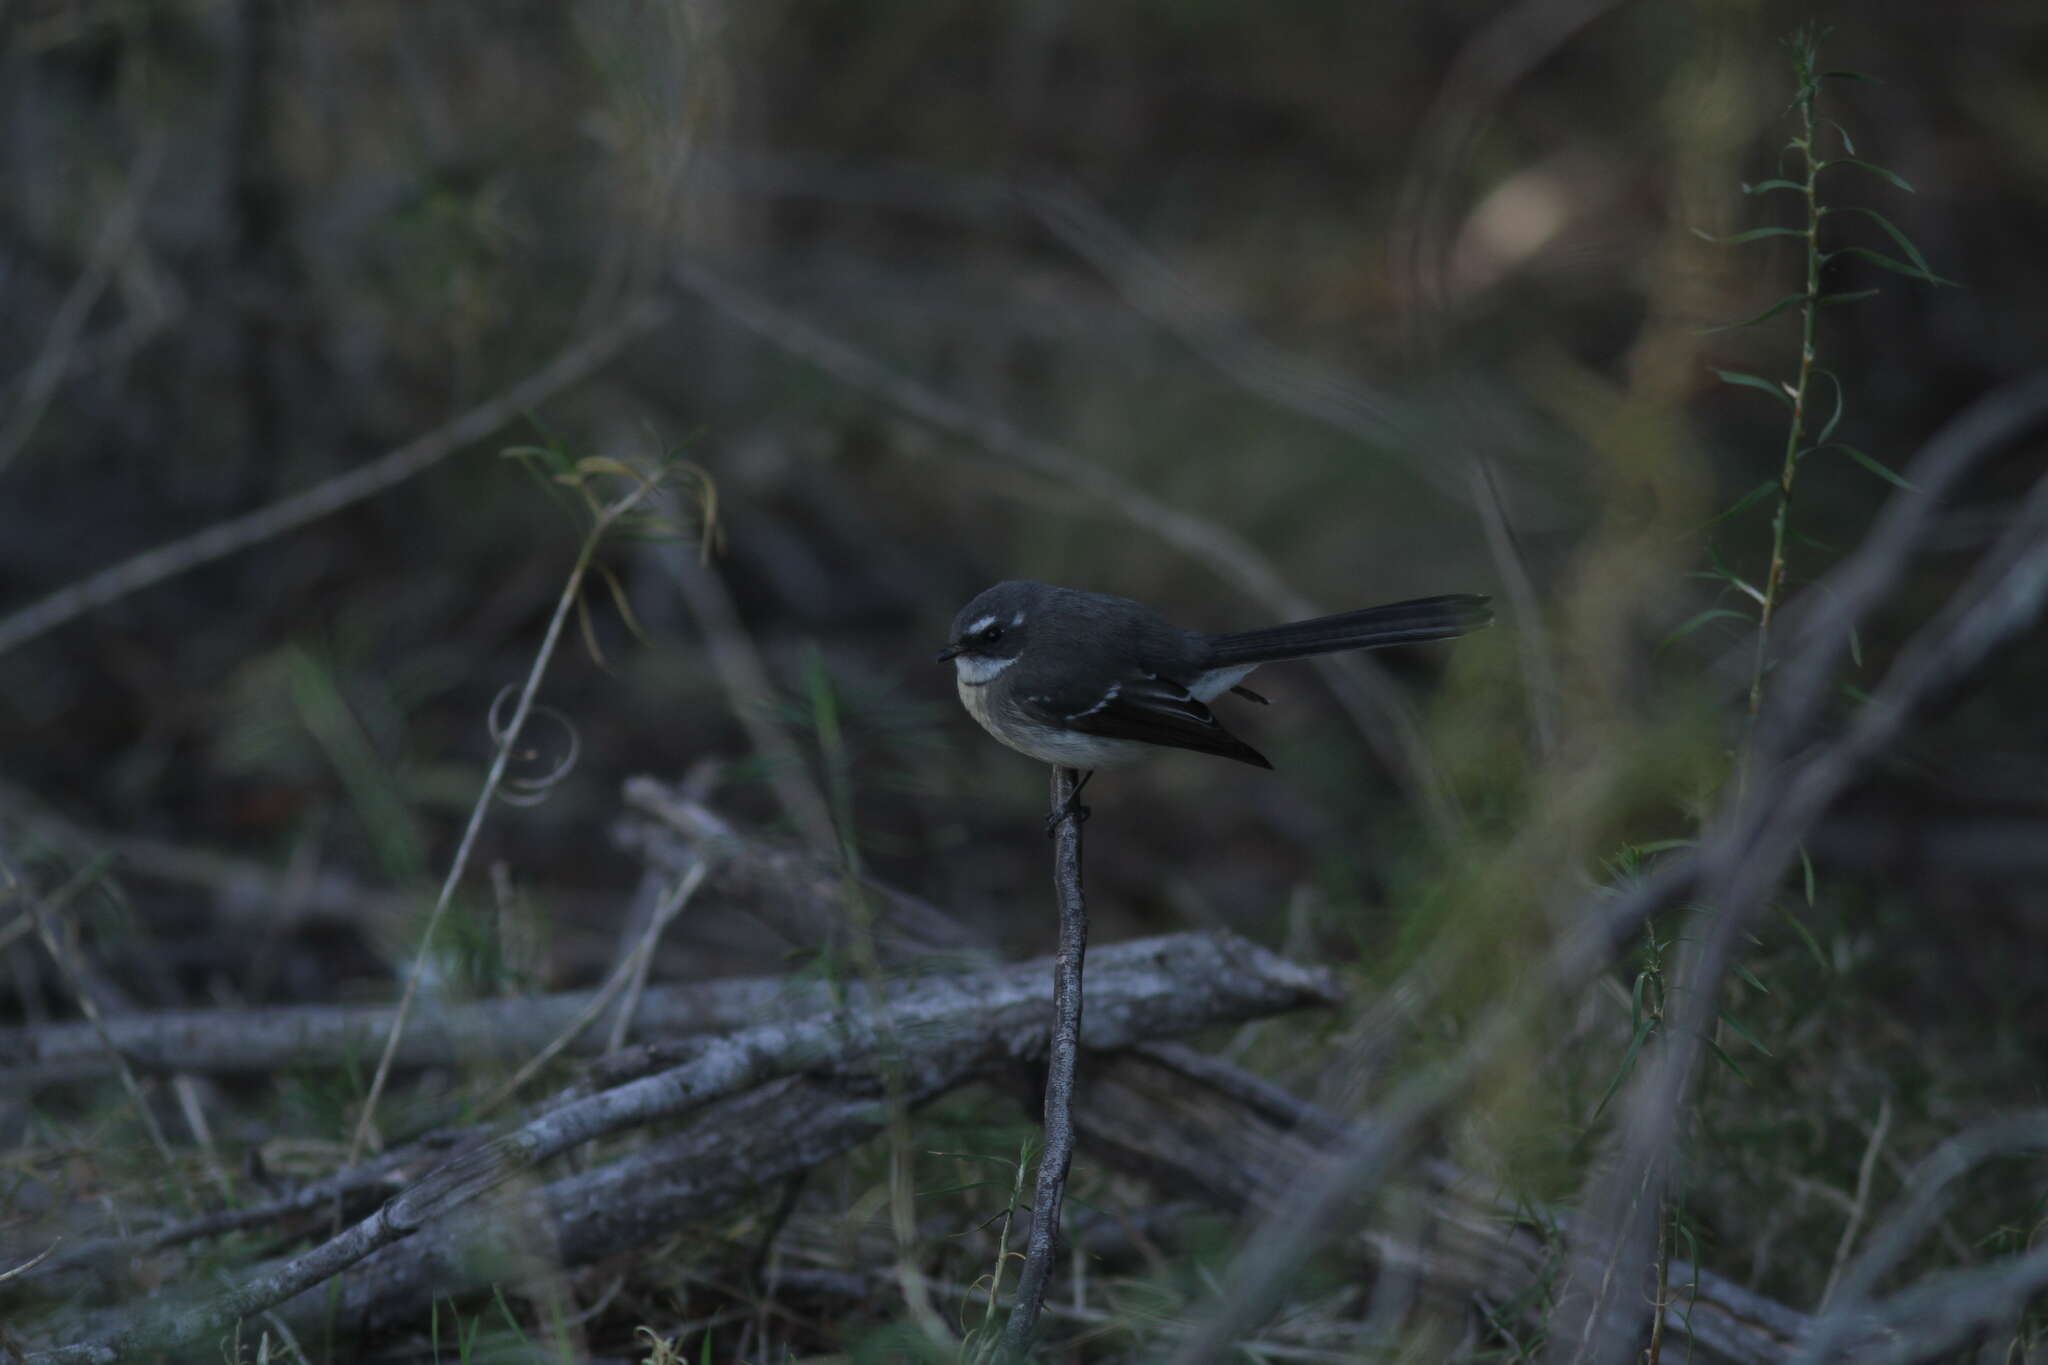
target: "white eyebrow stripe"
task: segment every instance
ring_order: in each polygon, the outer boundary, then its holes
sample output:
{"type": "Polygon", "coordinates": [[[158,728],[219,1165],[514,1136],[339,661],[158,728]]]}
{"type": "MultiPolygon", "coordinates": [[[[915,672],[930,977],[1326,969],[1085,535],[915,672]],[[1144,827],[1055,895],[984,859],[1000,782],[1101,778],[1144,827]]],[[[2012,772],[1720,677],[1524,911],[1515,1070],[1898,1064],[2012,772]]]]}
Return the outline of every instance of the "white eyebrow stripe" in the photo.
{"type": "Polygon", "coordinates": [[[981,617],[968,626],[963,634],[968,635],[977,634],[991,625],[995,623],[996,618],[993,614],[981,617]]]}
{"type": "Polygon", "coordinates": [[[1012,627],[1020,627],[1024,624],[1025,618],[1025,613],[1021,610],[1014,614],[1011,623],[1012,627]]]}

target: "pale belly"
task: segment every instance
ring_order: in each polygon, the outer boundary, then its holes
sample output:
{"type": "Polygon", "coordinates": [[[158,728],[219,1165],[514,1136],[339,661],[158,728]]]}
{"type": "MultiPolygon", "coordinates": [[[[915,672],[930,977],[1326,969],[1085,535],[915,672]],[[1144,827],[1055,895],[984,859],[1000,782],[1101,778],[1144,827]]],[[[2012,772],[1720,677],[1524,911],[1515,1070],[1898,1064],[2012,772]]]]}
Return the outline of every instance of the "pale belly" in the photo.
{"type": "Polygon", "coordinates": [[[956,678],[956,690],[965,709],[995,739],[1016,751],[1041,762],[1061,766],[1086,769],[1118,765],[1139,758],[1150,746],[1134,741],[1098,737],[1072,732],[1023,731],[997,717],[988,701],[989,688],[956,678]]]}

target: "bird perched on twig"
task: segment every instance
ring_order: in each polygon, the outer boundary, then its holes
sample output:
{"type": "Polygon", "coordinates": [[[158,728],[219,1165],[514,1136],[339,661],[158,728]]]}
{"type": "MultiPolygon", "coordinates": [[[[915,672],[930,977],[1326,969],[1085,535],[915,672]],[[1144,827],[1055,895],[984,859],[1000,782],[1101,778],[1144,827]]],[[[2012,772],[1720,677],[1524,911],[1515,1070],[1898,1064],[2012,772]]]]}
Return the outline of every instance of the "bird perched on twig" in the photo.
{"type": "Polygon", "coordinates": [[[1451,638],[1485,627],[1493,620],[1487,596],[1460,594],[1424,598],[1243,632],[1213,636],[1176,627],[1151,608],[1132,599],[1015,579],[988,588],[959,611],[938,661],[954,663],[958,694],[969,713],[996,739],[1018,752],[1047,763],[1087,771],[1136,759],[1150,746],[1181,747],[1271,769],[1268,759],[1224,728],[1207,704],[1226,690],[1263,703],[1242,681],[1261,664],[1319,654],[1451,638]]]}

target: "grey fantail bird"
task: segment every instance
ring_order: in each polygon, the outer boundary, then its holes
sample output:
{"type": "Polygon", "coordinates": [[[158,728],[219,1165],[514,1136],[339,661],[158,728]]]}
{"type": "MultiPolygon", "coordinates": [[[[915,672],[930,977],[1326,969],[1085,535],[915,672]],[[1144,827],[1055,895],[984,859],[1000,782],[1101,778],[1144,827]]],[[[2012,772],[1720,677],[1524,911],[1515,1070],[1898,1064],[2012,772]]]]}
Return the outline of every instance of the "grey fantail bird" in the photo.
{"type": "Polygon", "coordinates": [[[1493,620],[1486,596],[1465,594],[1429,597],[1239,633],[1208,635],[1172,626],[1152,608],[1127,598],[1018,580],[999,583],[976,596],[954,619],[950,642],[937,658],[955,664],[958,694],[969,713],[998,741],[1041,762],[1084,770],[1130,761],[1151,746],[1179,747],[1270,768],[1267,758],[1223,728],[1206,703],[1227,690],[1260,702],[1266,700],[1240,684],[1260,664],[1326,653],[1452,638],[1482,628],[1493,620]]]}

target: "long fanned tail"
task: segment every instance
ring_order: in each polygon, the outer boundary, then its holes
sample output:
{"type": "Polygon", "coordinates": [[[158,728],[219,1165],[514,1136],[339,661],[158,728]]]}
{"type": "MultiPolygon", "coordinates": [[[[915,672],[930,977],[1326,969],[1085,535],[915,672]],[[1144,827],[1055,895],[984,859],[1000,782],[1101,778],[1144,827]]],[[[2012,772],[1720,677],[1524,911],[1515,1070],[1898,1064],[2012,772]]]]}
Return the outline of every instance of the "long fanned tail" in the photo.
{"type": "Polygon", "coordinates": [[[1211,637],[1208,668],[1277,661],[1324,653],[1446,639],[1466,634],[1493,622],[1488,596],[1469,594],[1453,594],[1394,603],[1269,628],[1211,637]]]}

